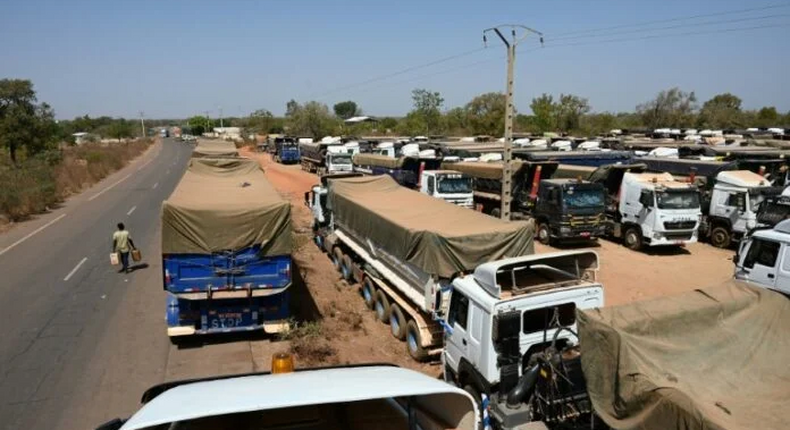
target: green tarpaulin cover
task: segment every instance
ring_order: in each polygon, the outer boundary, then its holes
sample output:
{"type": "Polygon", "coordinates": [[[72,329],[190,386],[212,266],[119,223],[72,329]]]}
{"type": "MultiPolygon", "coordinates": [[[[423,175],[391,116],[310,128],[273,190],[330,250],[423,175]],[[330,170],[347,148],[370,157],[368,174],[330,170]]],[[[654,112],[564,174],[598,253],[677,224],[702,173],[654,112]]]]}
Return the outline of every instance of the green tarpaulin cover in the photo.
{"type": "Polygon", "coordinates": [[[331,180],[329,184],[329,205],[334,214],[336,224],[361,240],[371,240],[398,258],[415,265],[430,274],[443,278],[449,278],[459,272],[469,272],[482,263],[508,257],[515,257],[533,253],[534,222],[506,222],[400,186],[388,175],[331,180]]]}
{"type": "Polygon", "coordinates": [[[684,294],[625,305],[579,312],[578,319],[583,369],[589,393],[596,412],[611,428],[650,430],[720,430],[787,429],[790,425],[790,332],[790,300],[779,293],[733,281],[724,285],[692,291],[684,294]]]}
{"type": "Polygon", "coordinates": [[[292,250],[290,204],[279,195],[266,179],[257,161],[242,158],[231,159],[193,158],[187,170],[171,196],[162,205],[162,253],[196,253],[205,254],[226,250],[239,250],[260,244],[262,255],[290,255],[292,250]]]}
{"type": "Polygon", "coordinates": [[[200,139],[193,151],[192,158],[209,157],[238,157],[238,151],[234,143],[221,140],[214,140],[200,139]]]}

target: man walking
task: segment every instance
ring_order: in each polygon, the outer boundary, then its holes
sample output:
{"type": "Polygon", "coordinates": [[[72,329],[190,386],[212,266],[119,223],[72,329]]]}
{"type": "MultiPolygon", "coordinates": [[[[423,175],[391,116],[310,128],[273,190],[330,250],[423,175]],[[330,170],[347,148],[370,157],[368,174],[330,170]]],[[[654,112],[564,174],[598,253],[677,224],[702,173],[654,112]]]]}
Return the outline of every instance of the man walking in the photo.
{"type": "Polygon", "coordinates": [[[122,267],[119,273],[130,273],[129,264],[129,254],[131,249],[135,249],[135,246],[130,236],[123,223],[118,223],[117,226],[118,230],[113,235],[113,252],[120,254],[120,256],[122,267]]]}

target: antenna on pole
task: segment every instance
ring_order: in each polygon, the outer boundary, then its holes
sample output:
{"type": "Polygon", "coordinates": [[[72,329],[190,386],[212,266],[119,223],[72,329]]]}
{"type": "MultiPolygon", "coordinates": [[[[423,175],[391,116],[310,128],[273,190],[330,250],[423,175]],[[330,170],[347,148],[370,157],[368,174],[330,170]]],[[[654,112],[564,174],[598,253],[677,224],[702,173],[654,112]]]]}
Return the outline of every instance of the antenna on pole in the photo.
{"type": "Polygon", "coordinates": [[[493,27],[483,30],[483,43],[487,47],[486,33],[493,32],[499,37],[507,49],[508,57],[507,71],[505,127],[503,159],[503,169],[501,197],[500,217],[504,220],[509,221],[511,217],[512,187],[512,140],[514,108],[513,103],[514,73],[515,54],[517,45],[531,34],[539,34],[542,45],[543,34],[526,26],[509,24],[493,27]],[[502,31],[505,31],[510,28],[510,40],[504,36],[502,31]]]}

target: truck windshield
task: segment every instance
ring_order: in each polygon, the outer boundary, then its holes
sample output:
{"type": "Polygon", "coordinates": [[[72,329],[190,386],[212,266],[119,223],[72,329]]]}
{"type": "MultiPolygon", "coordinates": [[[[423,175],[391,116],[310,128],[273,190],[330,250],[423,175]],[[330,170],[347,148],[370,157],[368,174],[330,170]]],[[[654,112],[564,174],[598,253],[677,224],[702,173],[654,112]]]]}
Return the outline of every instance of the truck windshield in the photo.
{"type": "Polygon", "coordinates": [[[451,178],[447,177],[445,178],[439,178],[438,183],[438,191],[441,193],[470,193],[472,190],[471,183],[471,179],[463,177],[451,178]]]}
{"type": "Polygon", "coordinates": [[[351,164],[351,155],[347,154],[334,154],[330,156],[331,163],[336,164],[351,164]]]}
{"type": "Polygon", "coordinates": [[[577,189],[566,189],[564,195],[564,204],[569,209],[576,209],[596,207],[600,207],[604,206],[604,194],[602,190],[590,189],[577,189]]]}
{"type": "Polygon", "coordinates": [[[700,207],[699,194],[696,192],[684,191],[680,192],[676,191],[665,191],[656,193],[656,200],[658,208],[663,209],[696,209],[700,207]]]}

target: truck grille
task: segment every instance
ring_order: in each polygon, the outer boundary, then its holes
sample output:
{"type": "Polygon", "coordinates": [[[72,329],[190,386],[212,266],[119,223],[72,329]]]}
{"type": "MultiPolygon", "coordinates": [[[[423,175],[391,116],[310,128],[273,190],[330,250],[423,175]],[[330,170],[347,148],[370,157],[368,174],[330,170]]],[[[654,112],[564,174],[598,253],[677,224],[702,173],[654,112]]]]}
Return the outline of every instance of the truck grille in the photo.
{"type": "Polygon", "coordinates": [[[683,232],[685,233],[667,233],[664,235],[667,239],[671,240],[686,241],[691,240],[693,235],[692,233],[687,233],[683,232]]]}
{"type": "Polygon", "coordinates": [[[694,228],[696,224],[696,221],[684,221],[668,222],[664,222],[664,228],[668,230],[689,230],[694,228]]]}

